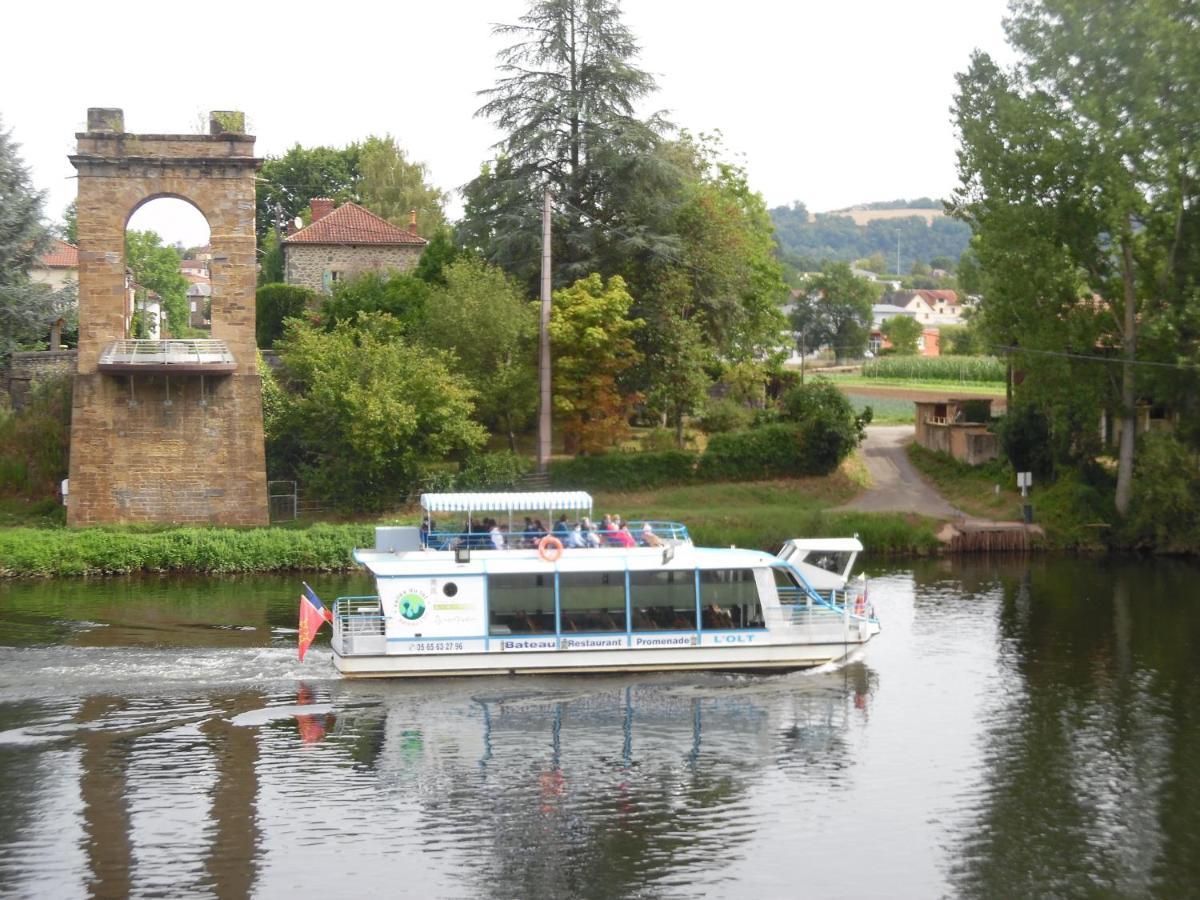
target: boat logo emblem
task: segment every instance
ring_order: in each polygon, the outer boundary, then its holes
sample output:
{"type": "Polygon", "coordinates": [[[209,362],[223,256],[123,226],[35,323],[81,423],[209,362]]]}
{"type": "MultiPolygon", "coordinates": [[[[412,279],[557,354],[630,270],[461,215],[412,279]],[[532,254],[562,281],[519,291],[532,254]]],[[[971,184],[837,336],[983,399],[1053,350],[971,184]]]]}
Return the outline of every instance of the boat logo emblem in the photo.
{"type": "Polygon", "coordinates": [[[412,620],[417,620],[426,612],[426,605],[425,598],[422,594],[414,592],[402,594],[397,601],[397,608],[399,612],[405,619],[412,620]]]}

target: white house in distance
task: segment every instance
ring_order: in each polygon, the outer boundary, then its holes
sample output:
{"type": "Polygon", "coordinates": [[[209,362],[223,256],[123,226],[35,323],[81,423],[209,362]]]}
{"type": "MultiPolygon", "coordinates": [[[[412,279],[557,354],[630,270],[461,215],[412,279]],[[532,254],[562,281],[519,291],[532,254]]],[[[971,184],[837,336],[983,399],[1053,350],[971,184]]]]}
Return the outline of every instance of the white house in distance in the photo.
{"type": "Polygon", "coordinates": [[[48,251],[40,256],[29,273],[30,280],[47,285],[54,291],[59,291],[68,284],[78,282],[78,251],[77,246],[56,238],[48,251]]]}
{"type": "Polygon", "coordinates": [[[402,229],[354,203],[346,203],[336,208],[333,199],[314,198],[311,202],[312,222],[285,238],[283,242],[285,283],[306,286],[314,291],[330,293],[336,283],[367,271],[378,270],[406,271],[415,266],[428,242],[416,232],[416,214],[412,213],[408,230],[402,229]]]}

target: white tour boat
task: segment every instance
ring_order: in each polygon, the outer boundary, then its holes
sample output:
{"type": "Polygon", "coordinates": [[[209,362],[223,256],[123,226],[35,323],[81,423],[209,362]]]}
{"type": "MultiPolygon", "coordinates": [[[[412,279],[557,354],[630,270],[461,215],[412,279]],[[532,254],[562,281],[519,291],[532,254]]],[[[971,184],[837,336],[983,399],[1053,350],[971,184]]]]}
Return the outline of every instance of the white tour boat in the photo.
{"type": "Polygon", "coordinates": [[[365,677],[707,669],[787,671],[837,661],[879,633],[880,625],[867,603],[865,578],[849,579],[861,544],[856,538],[790,540],[777,555],[750,549],[696,547],[682,524],[667,522],[628,522],[626,531],[588,531],[593,499],[584,492],[423,494],[424,524],[419,528],[377,528],[376,547],[353,554],[376,578],[377,596],[338,597],[332,608],[332,649],[336,668],[346,676],[365,677]],[[548,532],[516,523],[516,515],[545,515],[548,532]],[[433,516],[455,516],[456,526],[451,532],[436,526],[433,516]],[[476,514],[497,515],[482,529],[476,514]],[[582,527],[565,519],[579,515],[582,527]]]}

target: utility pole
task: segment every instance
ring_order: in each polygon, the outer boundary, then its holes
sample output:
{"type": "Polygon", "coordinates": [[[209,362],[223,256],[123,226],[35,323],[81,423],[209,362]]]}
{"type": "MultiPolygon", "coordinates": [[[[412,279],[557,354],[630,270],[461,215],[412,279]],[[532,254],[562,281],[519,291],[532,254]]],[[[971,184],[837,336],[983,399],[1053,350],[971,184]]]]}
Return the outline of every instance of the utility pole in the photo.
{"type": "Polygon", "coordinates": [[[539,379],[540,392],[537,467],[539,474],[546,473],[551,451],[551,382],[549,328],[551,309],[551,197],[549,185],[544,190],[543,219],[543,237],[541,267],[541,297],[539,379]]]}

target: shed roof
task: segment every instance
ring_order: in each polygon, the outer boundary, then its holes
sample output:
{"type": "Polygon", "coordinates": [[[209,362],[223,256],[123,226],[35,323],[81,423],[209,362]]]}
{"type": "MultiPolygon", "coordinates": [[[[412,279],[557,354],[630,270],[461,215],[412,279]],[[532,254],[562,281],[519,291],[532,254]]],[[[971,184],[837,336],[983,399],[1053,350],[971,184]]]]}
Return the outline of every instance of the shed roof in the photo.
{"type": "Polygon", "coordinates": [[[400,228],[354,203],[348,202],[284,239],[285,244],[310,244],[401,245],[424,246],[427,240],[408,230],[400,228]]]}

